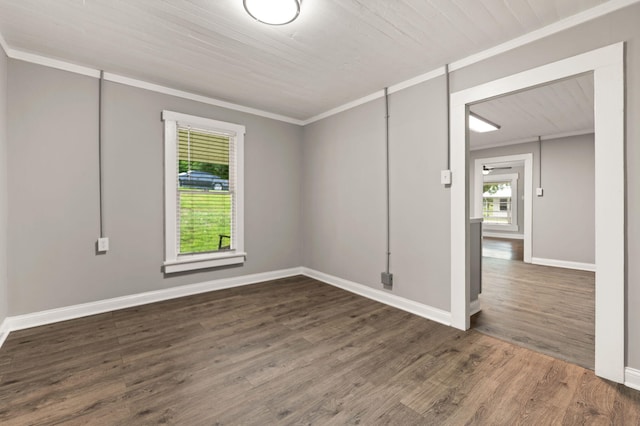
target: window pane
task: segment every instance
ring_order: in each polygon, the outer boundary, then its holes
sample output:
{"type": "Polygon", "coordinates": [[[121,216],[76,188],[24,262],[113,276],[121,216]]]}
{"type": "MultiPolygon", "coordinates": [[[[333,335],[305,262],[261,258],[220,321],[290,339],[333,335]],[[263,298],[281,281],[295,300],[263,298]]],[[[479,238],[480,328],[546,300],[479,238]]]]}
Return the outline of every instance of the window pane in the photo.
{"type": "Polygon", "coordinates": [[[494,224],[512,224],[512,194],[511,181],[499,182],[484,183],[483,188],[483,218],[485,223],[494,224]]]}
{"type": "Polygon", "coordinates": [[[180,188],[179,194],[180,213],[179,240],[180,244],[179,252],[183,254],[188,253],[197,253],[217,251],[229,247],[231,242],[231,216],[232,194],[217,194],[213,191],[192,190],[180,188]]]}
{"type": "Polygon", "coordinates": [[[232,245],[233,193],[230,189],[230,160],[231,141],[228,136],[190,128],[178,128],[178,135],[178,237],[178,252],[182,254],[211,252],[230,249],[232,245]]]}

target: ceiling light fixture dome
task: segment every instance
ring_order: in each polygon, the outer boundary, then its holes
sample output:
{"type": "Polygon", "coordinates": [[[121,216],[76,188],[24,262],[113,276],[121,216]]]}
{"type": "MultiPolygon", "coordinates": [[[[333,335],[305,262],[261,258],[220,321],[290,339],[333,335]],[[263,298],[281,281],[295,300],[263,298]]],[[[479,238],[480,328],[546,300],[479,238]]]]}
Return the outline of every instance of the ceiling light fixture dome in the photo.
{"type": "Polygon", "coordinates": [[[301,0],[243,0],[244,7],[248,14],[255,19],[260,22],[271,25],[282,25],[287,24],[293,21],[298,17],[300,10],[301,0]]]}

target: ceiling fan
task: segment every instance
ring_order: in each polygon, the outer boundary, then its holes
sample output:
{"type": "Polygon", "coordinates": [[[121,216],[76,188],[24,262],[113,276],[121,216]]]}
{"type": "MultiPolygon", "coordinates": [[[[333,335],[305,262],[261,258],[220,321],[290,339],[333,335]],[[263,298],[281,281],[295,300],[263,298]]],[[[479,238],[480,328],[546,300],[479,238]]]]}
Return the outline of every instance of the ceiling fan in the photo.
{"type": "Polygon", "coordinates": [[[488,167],[487,165],[483,165],[483,167],[482,171],[483,175],[487,175],[493,171],[494,170],[504,170],[513,168],[511,166],[497,167],[488,167]]]}

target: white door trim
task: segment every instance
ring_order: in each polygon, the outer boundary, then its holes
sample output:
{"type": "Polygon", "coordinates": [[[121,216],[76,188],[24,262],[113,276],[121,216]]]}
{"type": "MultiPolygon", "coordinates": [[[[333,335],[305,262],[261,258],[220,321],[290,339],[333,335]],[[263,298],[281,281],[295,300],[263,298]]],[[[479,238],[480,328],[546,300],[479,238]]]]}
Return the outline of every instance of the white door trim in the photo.
{"type": "Polygon", "coordinates": [[[595,355],[595,371],[597,375],[619,383],[624,382],[625,334],[625,314],[624,291],[625,250],[624,143],[624,42],[615,44],[529,70],[451,94],[451,168],[453,180],[451,187],[451,303],[452,325],[460,329],[468,329],[470,324],[469,289],[469,191],[467,183],[469,157],[467,121],[468,105],[486,99],[540,85],[592,71],[594,78],[595,141],[596,247],[595,355]]]}
{"type": "Polygon", "coordinates": [[[489,163],[503,163],[519,161],[524,161],[524,202],[523,259],[527,264],[532,262],[532,214],[533,172],[532,173],[533,155],[530,153],[521,154],[487,158],[479,158],[475,160],[474,169],[474,182],[475,186],[474,191],[474,217],[482,217],[482,186],[483,182],[482,165],[489,163]]]}

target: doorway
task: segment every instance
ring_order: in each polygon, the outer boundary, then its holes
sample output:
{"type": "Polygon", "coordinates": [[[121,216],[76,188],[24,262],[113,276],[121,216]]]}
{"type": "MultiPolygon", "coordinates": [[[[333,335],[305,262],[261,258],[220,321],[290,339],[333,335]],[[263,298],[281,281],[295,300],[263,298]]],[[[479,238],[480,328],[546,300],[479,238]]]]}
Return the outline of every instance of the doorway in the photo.
{"type": "Polygon", "coordinates": [[[471,327],[488,335],[594,370],[594,273],[575,269],[576,264],[594,264],[595,208],[593,74],[585,74],[473,104],[469,113],[501,125],[495,130],[480,132],[471,127],[469,134],[470,177],[470,201],[474,218],[483,217],[482,292],[479,296],[478,313],[472,317],[471,327]],[[544,188],[543,194],[531,197],[531,188],[544,188]],[[526,262],[524,258],[525,240],[529,249],[526,262]],[[531,161],[524,162],[532,157],[535,167],[531,174],[531,161]],[[526,227],[524,217],[525,205],[528,210],[526,227]],[[532,212],[535,219],[531,225],[532,212]]]}
{"type": "Polygon", "coordinates": [[[624,43],[619,43],[451,94],[451,169],[454,181],[451,186],[451,309],[452,325],[461,329],[468,329],[470,325],[470,211],[468,197],[469,189],[467,180],[469,148],[467,132],[469,106],[476,102],[593,71],[595,92],[595,187],[597,202],[595,210],[596,235],[595,256],[597,271],[595,283],[595,371],[597,375],[620,383],[624,382],[624,360],[625,350],[624,321],[625,317],[624,288],[625,253],[624,242],[624,73],[623,69],[624,43]]]}

